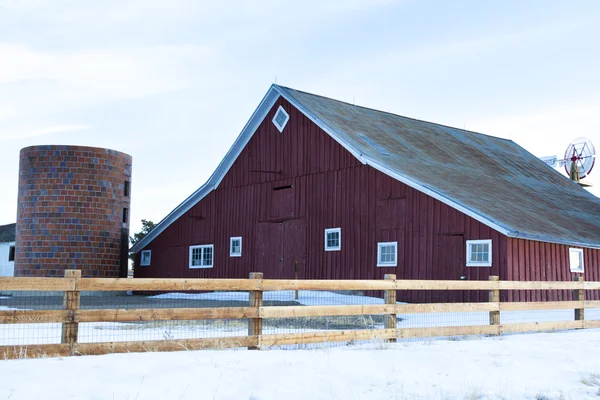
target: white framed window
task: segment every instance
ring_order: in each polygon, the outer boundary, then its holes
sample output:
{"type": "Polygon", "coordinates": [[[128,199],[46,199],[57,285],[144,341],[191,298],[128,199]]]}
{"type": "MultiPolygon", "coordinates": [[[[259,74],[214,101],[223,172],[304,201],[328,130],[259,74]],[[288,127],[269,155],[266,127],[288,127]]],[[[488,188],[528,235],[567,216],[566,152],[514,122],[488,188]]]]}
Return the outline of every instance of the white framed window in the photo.
{"type": "Polygon", "coordinates": [[[584,258],[583,249],[574,248],[570,248],[569,251],[570,271],[577,273],[584,273],[584,258]]]}
{"type": "Polygon", "coordinates": [[[230,237],[230,257],[241,257],[242,253],[242,237],[230,237]]]}
{"type": "Polygon", "coordinates": [[[289,120],[289,116],[287,112],[284,110],[282,106],[279,106],[279,107],[272,121],[279,131],[281,133],[289,120]]]}
{"type": "Polygon", "coordinates": [[[140,266],[150,266],[151,262],[151,250],[143,250],[141,253],[140,266]]]}
{"type": "Polygon", "coordinates": [[[211,243],[210,245],[200,245],[190,246],[189,255],[189,269],[200,268],[212,268],[214,260],[214,247],[211,243]]]}
{"type": "Polygon", "coordinates": [[[341,228],[331,228],[329,229],[325,229],[324,240],[325,247],[325,251],[341,251],[341,228]]]}
{"type": "Polygon", "coordinates": [[[487,239],[485,240],[466,240],[466,266],[483,267],[491,267],[492,263],[492,239],[487,239]]]}
{"type": "Polygon", "coordinates": [[[15,249],[16,249],[15,245],[10,245],[9,248],[8,258],[8,262],[14,262],[15,260],[15,249]]]}
{"type": "Polygon", "coordinates": [[[397,242],[378,242],[377,261],[377,267],[397,267],[397,242]]]}

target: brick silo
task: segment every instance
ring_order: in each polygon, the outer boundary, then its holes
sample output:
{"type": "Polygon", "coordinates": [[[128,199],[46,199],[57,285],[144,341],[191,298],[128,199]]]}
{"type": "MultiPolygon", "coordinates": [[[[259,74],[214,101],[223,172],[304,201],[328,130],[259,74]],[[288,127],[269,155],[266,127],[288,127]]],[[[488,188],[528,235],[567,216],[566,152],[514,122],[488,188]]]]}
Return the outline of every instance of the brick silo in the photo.
{"type": "Polygon", "coordinates": [[[76,146],[33,146],[21,149],[20,160],[16,241],[15,276],[63,276],[64,269],[80,269],[84,277],[127,277],[132,159],[129,155],[108,149],[76,146]]]}

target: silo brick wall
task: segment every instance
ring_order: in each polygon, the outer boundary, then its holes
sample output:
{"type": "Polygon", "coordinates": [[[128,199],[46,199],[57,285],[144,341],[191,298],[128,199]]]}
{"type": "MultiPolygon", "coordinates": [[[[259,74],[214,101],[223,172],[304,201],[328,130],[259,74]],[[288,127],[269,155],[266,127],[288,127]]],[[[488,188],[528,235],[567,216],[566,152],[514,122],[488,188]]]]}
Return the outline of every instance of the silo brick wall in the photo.
{"type": "Polygon", "coordinates": [[[20,157],[15,267],[15,276],[64,276],[64,269],[80,269],[84,277],[116,277],[126,275],[131,189],[131,156],[114,150],[75,146],[33,146],[21,150],[20,157]],[[126,222],[122,222],[124,209],[128,209],[126,222]],[[129,193],[125,193],[125,182],[128,182],[129,193]]]}

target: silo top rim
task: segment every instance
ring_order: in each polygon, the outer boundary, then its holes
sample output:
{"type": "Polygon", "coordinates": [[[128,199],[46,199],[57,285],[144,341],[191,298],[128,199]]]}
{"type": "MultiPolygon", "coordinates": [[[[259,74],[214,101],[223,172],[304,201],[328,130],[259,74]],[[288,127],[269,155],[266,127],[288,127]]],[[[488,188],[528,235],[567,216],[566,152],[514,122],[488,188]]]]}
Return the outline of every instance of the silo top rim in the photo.
{"type": "Polygon", "coordinates": [[[96,153],[104,153],[119,156],[125,157],[132,158],[131,155],[115,150],[104,148],[88,146],[74,145],[35,145],[23,148],[20,150],[20,154],[32,151],[72,151],[79,152],[86,151],[96,153]]]}

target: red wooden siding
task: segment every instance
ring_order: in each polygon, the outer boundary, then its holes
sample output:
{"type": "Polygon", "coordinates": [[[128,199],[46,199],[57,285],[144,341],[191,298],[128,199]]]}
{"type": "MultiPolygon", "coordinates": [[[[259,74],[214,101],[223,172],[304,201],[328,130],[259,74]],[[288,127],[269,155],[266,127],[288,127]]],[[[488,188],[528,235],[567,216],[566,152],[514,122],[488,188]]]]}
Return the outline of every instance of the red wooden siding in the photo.
{"type": "MultiPolygon", "coordinates": [[[[508,279],[523,281],[571,281],[577,277],[582,276],[589,281],[600,281],[600,250],[594,249],[584,249],[584,274],[570,272],[569,255],[569,248],[575,248],[571,246],[512,238],[508,238],[508,279]]],[[[572,299],[572,292],[567,290],[555,290],[551,291],[508,291],[507,296],[508,301],[559,301],[572,299]]],[[[593,291],[586,291],[586,299],[591,300],[600,299],[598,291],[593,291]]]]}
{"type": "MultiPolygon", "coordinates": [[[[266,278],[290,278],[294,276],[294,262],[299,261],[301,279],[382,279],[386,273],[395,273],[399,279],[450,279],[487,280],[490,275],[500,275],[501,279],[511,279],[506,266],[514,253],[506,237],[466,215],[361,163],[340,145],[285,100],[279,99],[217,188],[165,230],[145,248],[152,250],[152,264],[148,267],[139,266],[139,255],[136,261],[135,277],[188,277],[192,278],[247,277],[249,272],[263,272],[266,278]],[[492,239],[493,254],[491,267],[466,267],[466,239],[492,239]],[[188,246],[214,243],[214,267],[210,269],[188,269],[188,246]],[[397,268],[377,267],[377,242],[398,241],[398,264],[397,268]],[[324,229],[341,227],[341,251],[324,251],[324,229]],[[289,113],[290,119],[283,132],[279,132],[271,122],[279,104],[289,113]],[[242,257],[229,257],[229,238],[233,236],[242,236],[242,257]]],[[[487,301],[488,292],[413,292],[398,292],[398,300],[414,302],[449,301],[487,301]]]]}

